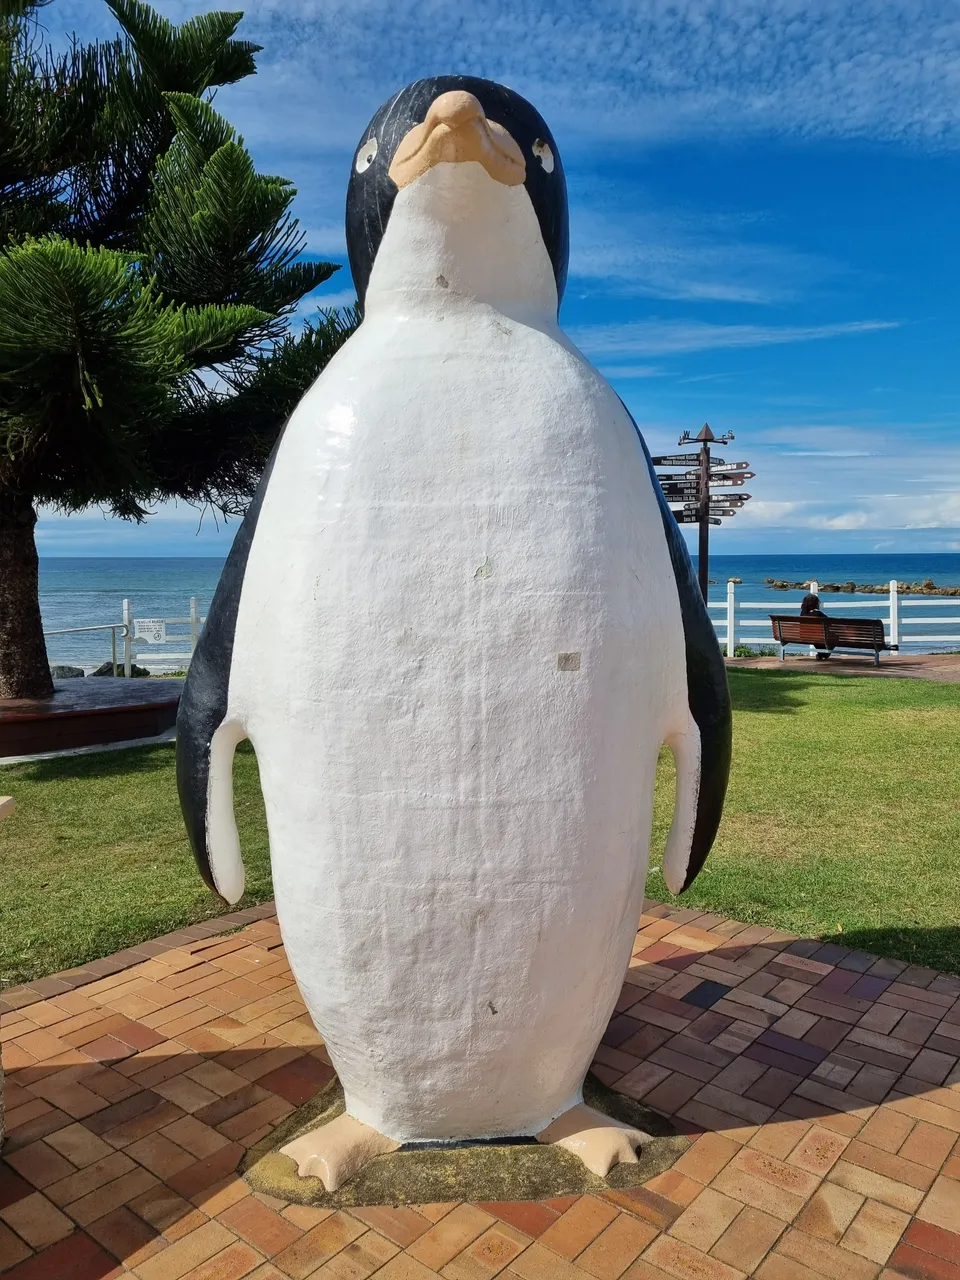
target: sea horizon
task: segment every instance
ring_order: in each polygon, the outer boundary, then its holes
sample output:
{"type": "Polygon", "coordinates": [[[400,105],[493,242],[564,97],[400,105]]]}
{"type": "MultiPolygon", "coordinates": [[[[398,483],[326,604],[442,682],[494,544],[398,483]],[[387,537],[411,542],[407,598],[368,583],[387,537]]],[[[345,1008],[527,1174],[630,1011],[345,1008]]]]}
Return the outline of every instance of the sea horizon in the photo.
{"type": "MultiPolygon", "coordinates": [[[[122,622],[122,601],[128,598],[134,619],[186,618],[191,597],[195,598],[200,616],[208,611],[226,556],[40,556],[40,603],[45,632],[122,622]]],[[[819,553],[714,554],[710,558],[711,601],[725,600],[727,579],[740,577],[736,598],[743,603],[769,600],[789,613],[797,609],[804,590],[772,591],[765,579],[886,585],[892,578],[913,583],[930,577],[940,586],[960,586],[960,553],[819,553]]],[[[91,667],[111,658],[110,632],[50,636],[47,642],[50,661],[91,667]]],[[[847,600],[868,600],[867,596],[829,594],[824,606],[847,600]]],[[[147,658],[162,661],[164,650],[140,644],[147,658]]],[[[909,644],[913,653],[938,648],[938,644],[909,644]]],[[[170,634],[189,638],[188,626],[170,627],[170,634]]],[[[878,616],[885,616],[885,599],[876,597],[878,616]]],[[[920,616],[935,617],[937,610],[920,607],[920,616]]],[[[718,623],[722,615],[715,609],[711,615],[718,623]]],[[[172,645],[178,653],[189,645],[172,645]]],[[[910,616],[919,616],[912,605],[910,616]]]]}

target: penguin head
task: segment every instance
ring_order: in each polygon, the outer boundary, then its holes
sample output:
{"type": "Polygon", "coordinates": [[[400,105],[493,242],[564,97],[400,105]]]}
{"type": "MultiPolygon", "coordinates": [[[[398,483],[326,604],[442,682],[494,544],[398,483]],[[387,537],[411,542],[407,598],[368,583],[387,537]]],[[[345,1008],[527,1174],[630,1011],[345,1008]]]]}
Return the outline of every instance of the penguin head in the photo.
{"type": "Polygon", "coordinates": [[[569,247],[566,184],[556,144],[544,120],[530,103],[508,88],[480,78],[453,75],[415,81],[386,102],[372,118],[355,153],[347,196],[346,229],[350,266],[362,309],[379,250],[398,207],[409,210],[416,205],[418,219],[437,225],[460,223],[464,238],[481,233],[480,221],[499,221],[505,225],[485,227],[489,247],[498,244],[508,256],[510,234],[526,235],[525,254],[540,254],[549,265],[558,306],[566,279],[569,247]],[[530,246],[531,233],[540,245],[530,246]]]}

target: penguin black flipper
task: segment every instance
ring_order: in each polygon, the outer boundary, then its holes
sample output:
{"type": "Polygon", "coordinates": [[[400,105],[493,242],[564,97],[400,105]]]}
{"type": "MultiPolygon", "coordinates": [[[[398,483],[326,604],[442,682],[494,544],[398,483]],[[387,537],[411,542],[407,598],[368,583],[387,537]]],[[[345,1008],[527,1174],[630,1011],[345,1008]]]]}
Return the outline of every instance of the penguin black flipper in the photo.
{"type": "Polygon", "coordinates": [[[190,842],[202,878],[209,888],[231,903],[238,901],[244,890],[244,874],[233,810],[232,764],[236,747],[247,735],[240,721],[228,719],[228,697],[233,648],[239,604],[249,553],[276,452],[275,448],[235,537],[189,667],[177,714],[176,776],[180,802],[190,842]]]}
{"type": "Polygon", "coordinates": [[[714,841],[720,823],[729,776],[732,748],[732,710],[724,660],[684,539],[662,491],[646,443],[631,415],[646,461],[659,506],[679,596],[684,635],[689,711],[700,735],[696,770],[695,812],[687,815],[682,810],[681,751],[672,743],[678,766],[678,808],[664,858],[664,875],[672,892],[681,892],[688,888],[701,870],[714,841]]]}

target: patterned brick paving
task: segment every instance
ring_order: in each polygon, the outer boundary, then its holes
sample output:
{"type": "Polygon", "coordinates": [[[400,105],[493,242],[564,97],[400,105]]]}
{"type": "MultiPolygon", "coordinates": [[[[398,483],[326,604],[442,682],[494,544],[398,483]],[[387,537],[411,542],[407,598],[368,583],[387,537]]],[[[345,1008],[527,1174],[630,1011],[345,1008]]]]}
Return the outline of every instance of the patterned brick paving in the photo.
{"type": "Polygon", "coordinates": [[[10,1280],[99,1280],[128,1274],[144,1280],[364,1280],[421,1280],[438,1274],[451,1280],[577,1280],[734,1280],[749,1275],[768,1280],[960,1280],[960,979],[703,913],[648,905],[618,1006],[594,1066],[610,1085],[673,1116],[694,1142],[673,1168],[640,1188],[543,1202],[425,1205],[332,1212],[297,1206],[251,1192],[236,1172],[243,1153],[332,1076],[325,1050],[303,1009],[268,908],[238,933],[216,937],[210,924],[127,954],[122,969],[113,961],[7,993],[1,1008],[8,1136],[0,1169],[0,1268],[10,1280]]]}

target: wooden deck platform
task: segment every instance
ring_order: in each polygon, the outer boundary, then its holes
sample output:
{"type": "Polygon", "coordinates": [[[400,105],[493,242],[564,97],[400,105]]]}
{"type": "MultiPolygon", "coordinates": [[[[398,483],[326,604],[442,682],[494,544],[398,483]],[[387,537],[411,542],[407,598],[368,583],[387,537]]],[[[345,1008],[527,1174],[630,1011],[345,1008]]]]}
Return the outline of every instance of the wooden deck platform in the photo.
{"type": "Polygon", "coordinates": [[[155,736],[174,726],[183,679],[131,679],[107,677],[89,677],[56,681],[54,697],[47,699],[0,699],[0,758],[120,742],[155,736]]]}

